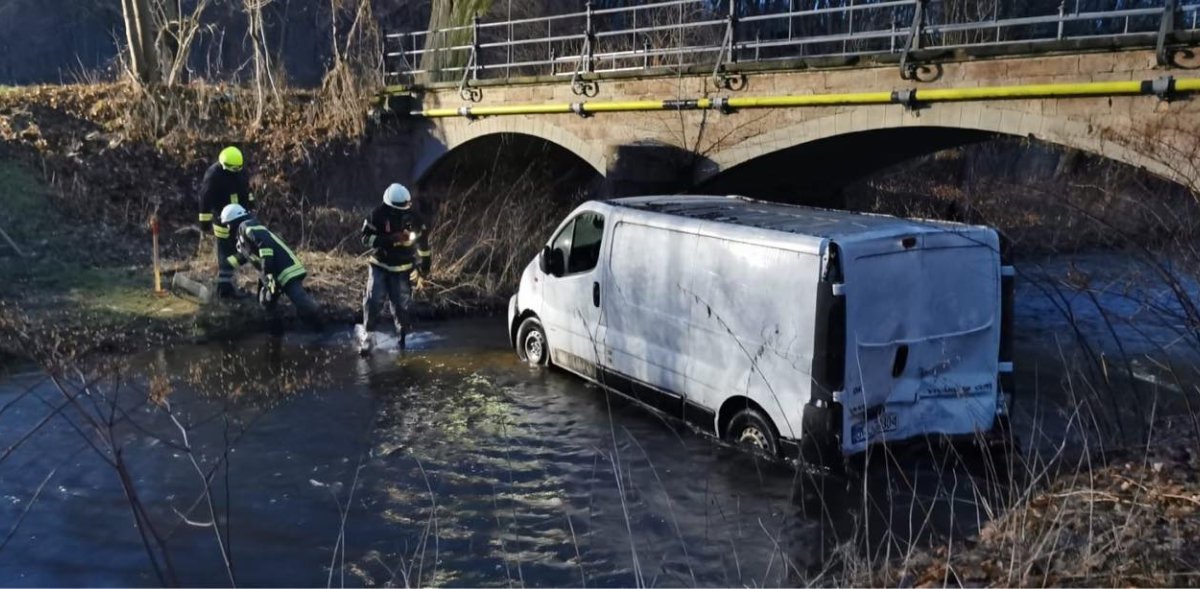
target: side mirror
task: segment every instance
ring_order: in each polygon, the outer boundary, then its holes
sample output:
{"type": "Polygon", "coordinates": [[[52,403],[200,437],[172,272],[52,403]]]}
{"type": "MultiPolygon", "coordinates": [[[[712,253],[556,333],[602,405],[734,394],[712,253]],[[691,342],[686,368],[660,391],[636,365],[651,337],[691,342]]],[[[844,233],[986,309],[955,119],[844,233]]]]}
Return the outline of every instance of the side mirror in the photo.
{"type": "Polygon", "coordinates": [[[544,246],[538,257],[539,268],[543,274],[550,274],[550,260],[552,251],[551,247],[548,245],[544,246]]]}
{"type": "Polygon", "coordinates": [[[562,250],[554,249],[552,251],[549,265],[551,274],[557,277],[563,276],[566,272],[566,255],[562,250]]]}
{"type": "Polygon", "coordinates": [[[546,246],[539,257],[539,266],[543,273],[557,277],[565,274],[566,264],[565,256],[562,251],[546,246]]]}

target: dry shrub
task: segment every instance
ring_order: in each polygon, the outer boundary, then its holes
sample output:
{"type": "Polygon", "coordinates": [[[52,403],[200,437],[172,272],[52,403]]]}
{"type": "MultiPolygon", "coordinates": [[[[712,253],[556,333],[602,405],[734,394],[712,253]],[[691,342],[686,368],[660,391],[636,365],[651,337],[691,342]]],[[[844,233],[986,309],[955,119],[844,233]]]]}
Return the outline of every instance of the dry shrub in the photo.
{"type": "Polygon", "coordinates": [[[502,137],[491,143],[479,144],[448,160],[430,173],[431,178],[443,180],[418,191],[417,203],[431,224],[430,236],[434,254],[433,296],[494,301],[515,289],[522,271],[549,236],[551,231],[573,207],[584,200],[593,188],[590,183],[596,176],[589,167],[558,148],[510,137],[502,137]]]}
{"type": "Polygon", "coordinates": [[[364,0],[341,0],[331,3],[335,13],[331,19],[334,60],[323,80],[315,102],[311,107],[313,116],[325,126],[344,136],[361,137],[367,132],[366,105],[374,103],[378,98],[383,77],[383,59],[379,49],[382,45],[382,34],[372,12],[371,2],[364,0]],[[346,17],[352,18],[350,25],[343,34],[337,24],[346,17]]]}
{"type": "Polygon", "coordinates": [[[1006,234],[1019,252],[1029,254],[1060,253],[1127,245],[1131,241],[1151,247],[1200,236],[1200,207],[1187,189],[1115,161],[1026,139],[1006,138],[940,152],[896,167],[851,187],[847,192],[849,208],[911,217],[938,218],[993,225],[1006,234]]]}
{"type": "Polygon", "coordinates": [[[461,194],[442,197],[430,235],[436,261],[432,285],[438,298],[449,296],[461,299],[496,299],[511,292],[518,282],[521,273],[540,248],[541,244],[573,204],[582,200],[582,194],[564,196],[555,194],[526,179],[494,192],[477,183],[461,194]]]}

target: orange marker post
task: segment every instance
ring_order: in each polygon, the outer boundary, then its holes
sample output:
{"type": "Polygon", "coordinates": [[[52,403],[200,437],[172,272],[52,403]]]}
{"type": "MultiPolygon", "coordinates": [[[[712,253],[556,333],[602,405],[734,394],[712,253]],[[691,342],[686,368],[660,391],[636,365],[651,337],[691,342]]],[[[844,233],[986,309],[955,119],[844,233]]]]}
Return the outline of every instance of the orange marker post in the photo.
{"type": "Polygon", "coordinates": [[[159,224],[157,214],[153,213],[150,220],[150,226],[152,234],[153,255],[154,275],[154,291],[157,296],[165,296],[167,293],[162,289],[160,263],[159,248],[159,224]]]}

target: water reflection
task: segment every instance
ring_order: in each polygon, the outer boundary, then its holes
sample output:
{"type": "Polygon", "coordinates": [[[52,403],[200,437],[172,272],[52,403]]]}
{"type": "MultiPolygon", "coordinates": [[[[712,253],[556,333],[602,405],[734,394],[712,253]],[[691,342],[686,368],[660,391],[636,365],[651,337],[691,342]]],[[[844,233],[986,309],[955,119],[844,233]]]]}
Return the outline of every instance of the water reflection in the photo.
{"type": "MultiPolygon", "coordinates": [[[[969,537],[1006,502],[1008,489],[957,463],[921,455],[878,461],[868,475],[856,480],[811,479],[791,468],[762,464],[555,371],[531,370],[514,359],[498,319],[437,324],[435,333],[415,333],[409,354],[394,354],[384,342],[381,351],[363,359],[354,352],[349,332],[322,341],[303,335],[169,348],[134,359],[125,379],[144,393],[163,380],[173,409],[188,428],[201,465],[212,472],[220,523],[228,527],[237,581],[251,585],[549,585],[630,586],[831,584],[870,556],[903,554],[914,544],[969,537]]],[[[0,534],[8,534],[45,480],[45,488],[0,556],[0,583],[18,585],[145,585],[155,583],[119,484],[69,425],[57,419],[0,463],[0,534]]],[[[179,440],[161,409],[144,403],[132,411],[140,427],[122,429],[123,447],[152,516],[161,523],[181,581],[192,586],[228,584],[211,529],[185,524],[179,514],[196,521],[197,476],[186,456],[161,440],[179,440]]],[[[1045,351],[1045,336],[1020,338],[1019,388],[1020,425],[1030,431],[1044,423],[1053,436],[1023,436],[1053,449],[1065,437],[1075,403],[1062,394],[1064,354],[1045,351]]],[[[0,448],[9,448],[47,414],[57,394],[35,372],[21,372],[0,382],[0,448]]],[[[1060,334],[1072,328],[1051,325],[1042,306],[1024,306],[1024,333],[1060,334]]]]}

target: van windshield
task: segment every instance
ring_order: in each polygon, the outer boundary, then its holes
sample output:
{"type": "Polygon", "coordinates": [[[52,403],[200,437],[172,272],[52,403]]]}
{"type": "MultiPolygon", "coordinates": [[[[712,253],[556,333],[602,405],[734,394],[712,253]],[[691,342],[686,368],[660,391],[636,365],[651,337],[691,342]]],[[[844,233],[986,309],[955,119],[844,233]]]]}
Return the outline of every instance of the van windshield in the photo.
{"type": "Polygon", "coordinates": [[[982,329],[995,321],[999,298],[999,288],[995,253],[985,246],[915,250],[862,257],[855,260],[855,275],[859,278],[851,288],[858,341],[865,344],[920,339],[982,329]]]}

